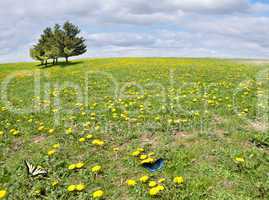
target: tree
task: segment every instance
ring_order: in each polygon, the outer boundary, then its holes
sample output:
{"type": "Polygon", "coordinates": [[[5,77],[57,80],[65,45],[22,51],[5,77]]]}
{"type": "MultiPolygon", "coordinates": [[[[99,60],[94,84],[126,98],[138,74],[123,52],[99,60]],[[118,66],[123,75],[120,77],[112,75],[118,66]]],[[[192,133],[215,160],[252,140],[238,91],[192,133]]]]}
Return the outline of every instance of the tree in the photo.
{"type": "Polygon", "coordinates": [[[80,31],[79,27],[67,21],[62,27],[58,24],[55,24],[53,28],[48,27],[44,30],[39,39],[37,44],[33,46],[30,50],[30,55],[33,59],[41,61],[41,64],[47,65],[47,61],[52,58],[53,64],[58,63],[58,58],[63,57],[65,58],[66,62],[68,62],[68,58],[72,56],[77,56],[82,54],[86,52],[87,48],[85,44],[85,40],[83,37],[79,37],[80,31]]]}
{"type": "Polygon", "coordinates": [[[41,62],[41,65],[45,64],[44,63],[44,61],[42,57],[41,51],[40,51],[36,48],[34,47],[30,49],[30,55],[32,59],[37,60],[41,62]]]}
{"type": "Polygon", "coordinates": [[[67,21],[67,22],[64,23],[63,28],[63,48],[64,46],[62,53],[63,53],[63,57],[65,57],[67,63],[68,62],[68,58],[72,56],[76,56],[84,54],[87,50],[87,48],[85,44],[85,39],[82,37],[78,37],[80,30],[78,27],[67,21]]]}

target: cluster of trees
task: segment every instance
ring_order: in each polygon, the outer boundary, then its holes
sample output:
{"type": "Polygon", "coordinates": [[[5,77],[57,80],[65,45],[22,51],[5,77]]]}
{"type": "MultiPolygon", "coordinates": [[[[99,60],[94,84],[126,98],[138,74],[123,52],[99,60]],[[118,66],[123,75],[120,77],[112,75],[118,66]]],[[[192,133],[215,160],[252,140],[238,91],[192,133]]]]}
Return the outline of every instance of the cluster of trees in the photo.
{"type": "Polygon", "coordinates": [[[81,55],[87,51],[87,47],[85,44],[85,39],[79,36],[80,32],[79,27],[67,21],[62,27],[58,24],[55,24],[53,28],[49,27],[44,30],[39,39],[37,44],[34,45],[30,50],[30,55],[33,59],[41,62],[41,65],[48,65],[48,60],[52,60],[52,63],[55,64],[58,62],[58,58],[65,58],[67,63],[69,57],[81,55]]]}

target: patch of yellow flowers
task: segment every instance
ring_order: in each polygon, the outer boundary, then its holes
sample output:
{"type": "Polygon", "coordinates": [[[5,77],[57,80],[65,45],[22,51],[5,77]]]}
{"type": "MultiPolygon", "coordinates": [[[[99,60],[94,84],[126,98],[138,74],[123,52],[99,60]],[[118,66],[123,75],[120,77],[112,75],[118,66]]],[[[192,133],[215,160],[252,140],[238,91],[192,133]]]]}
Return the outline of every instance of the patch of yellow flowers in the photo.
{"type": "Polygon", "coordinates": [[[77,185],[69,185],[67,188],[68,191],[70,192],[79,191],[79,192],[84,190],[86,188],[85,184],[81,183],[77,185]]]}
{"type": "Polygon", "coordinates": [[[70,170],[80,169],[84,167],[85,165],[85,163],[81,162],[77,162],[79,163],[71,164],[69,165],[68,168],[70,170]]]}
{"type": "MultiPolygon", "coordinates": [[[[154,197],[160,195],[161,192],[165,190],[165,186],[164,188],[163,183],[165,182],[165,178],[160,178],[158,181],[150,180],[150,177],[146,175],[142,176],[139,179],[140,182],[145,184],[146,183],[148,184],[149,190],[148,192],[150,196],[154,197]]],[[[184,183],[184,178],[182,176],[178,176],[173,179],[174,184],[179,185],[183,185],[184,183]]],[[[137,185],[137,184],[136,180],[132,179],[128,179],[126,182],[129,187],[133,187],[137,185]]]]}

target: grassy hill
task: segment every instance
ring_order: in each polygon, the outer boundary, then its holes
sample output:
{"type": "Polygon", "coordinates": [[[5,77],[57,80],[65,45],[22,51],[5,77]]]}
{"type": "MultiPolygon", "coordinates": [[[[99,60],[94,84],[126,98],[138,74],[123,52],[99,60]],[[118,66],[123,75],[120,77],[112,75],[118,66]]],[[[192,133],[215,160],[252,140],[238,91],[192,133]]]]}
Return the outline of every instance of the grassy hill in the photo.
{"type": "Polygon", "coordinates": [[[91,59],[74,61],[44,68],[35,63],[0,64],[0,78],[2,85],[0,108],[0,189],[5,190],[7,199],[91,199],[93,191],[102,190],[104,199],[152,199],[149,183],[142,183],[139,179],[143,176],[149,176],[150,180],[165,187],[154,197],[158,199],[237,199],[269,199],[269,141],[267,125],[268,109],[268,65],[257,65],[226,60],[210,59],[142,58],[123,58],[119,59],[91,59]],[[140,164],[147,157],[151,157],[153,161],[160,158],[164,159],[164,167],[156,172],[151,173],[140,164]],[[48,177],[32,177],[27,174],[24,160],[48,170],[48,177]],[[82,191],[69,191],[72,187],[82,191]],[[100,172],[98,168],[91,169],[95,166],[102,166],[100,172]],[[180,177],[177,184],[174,177],[180,177]],[[137,183],[132,186],[132,179],[137,183]],[[71,186],[80,184],[80,187],[71,186]]]}

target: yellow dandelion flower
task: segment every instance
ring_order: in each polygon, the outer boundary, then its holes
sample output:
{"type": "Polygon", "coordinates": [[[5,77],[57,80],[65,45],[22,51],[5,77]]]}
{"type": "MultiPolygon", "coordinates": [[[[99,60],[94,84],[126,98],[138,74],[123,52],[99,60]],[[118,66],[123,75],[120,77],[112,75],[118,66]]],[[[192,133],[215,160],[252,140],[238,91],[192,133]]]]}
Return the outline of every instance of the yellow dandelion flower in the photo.
{"type": "Polygon", "coordinates": [[[66,130],[66,134],[71,134],[73,132],[72,129],[73,128],[69,128],[67,129],[66,130]]]}
{"type": "Polygon", "coordinates": [[[158,185],[157,188],[161,191],[163,191],[165,189],[164,186],[160,185],[158,185]]]}
{"type": "Polygon", "coordinates": [[[68,191],[71,192],[75,191],[76,189],[76,185],[69,185],[67,188],[68,191]]]}
{"type": "Polygon", "coordinates": [[[105,142],[101,140],[97,139],[96,139],[92,141],[92,144],[99,146],[105,145],[104,144],[105,142]]]}
{"type": "Polygon", "coordinates": [[[154,181],[150,181],[149,183],[149,187],[154,187],[158,184],[154,181]]]}
{"type": "Polygon", "coordinates": [[[148,158],[146,159],[141,161],[141,164],[153,163],[155,160],[152,158],[148,158]]]}
{"type": "Polygon", "coordinates": [[[83,143],[84,142],[87,140],[83,137],[79,139],[79,142],[83,143]]]}
{"type": "Polygon", "coordinates": [[[140,160],[144,160],[147,159],[148,156],[144,154],[142,155],[140,155],[140,160]]]}
{"type": "Polygon", "coordinates": [[[131,155],[135,157],[136,157],[140,155],[140,151],[134,151],[134,153],[133,151],[131,155]]]}
{"type": "Polygon", "coordinates": [[[152,187],[149,191],[150,196],[157,196],[160,192],[159,188],[155,187],[153,189],[152,187]]]}
{"type": "Polygon", "coordinates": [[[81,191],[85,189],[87,187],[85,185],[81,183],[81,184],[76,185],[76,189],[77,191],[81,191]]]}
{"type": "Polygon", "coordinates": [[[157,196],[160,192],[164,190],[164,186],[158,185],[158,186],[151,188],[149,191],[150,196],[157,196]]]}
{"type": "Polygon", "coordinates": [[[14,136],[17,136],[20,132],[17,130],[12,133],[14,136]]]}
{"type": "Polygon", "coordinates": [[[56,152],[56,150],[54,148],[53,150],[49,150],[47,154],[49,155],[47,156],[51,156],[55,154],[56,152]]]}
{"type": "Polygon", "coordinates": [[[60,183],[56,180],[51,182],[52,187],[54,187],[58,185],[60,183]]]}
{"type": "Polygon", "coordinates": [[[54,133],[54,129],[49,129],[48,133],[50,134],[54,133]]]}
{"type": "Polygon", "coordinates": [[[244,163],[245,161],[245,159],[241,157],[236,157],[235,160],[237,163],[244,163]]]}
{"type": "Polygon", "coordinates": [[[39,128],[38,126],[38,131],[42,131],[44,128],[44,126],[40,126],[39,128]]]}
{"type": "Polygon", "coordinates": [[[145,175],[146,176],[142,176],[139,180],[143,183],[146,183],[149,179],[149,177],[145,175]]]}
{"type": "Polygon", "coordinates": [[[161,178],[157,181],[160,183],[161,183],[165,182],[165,178],[161,178]]]}
{"type": "Polygon", "coordinates": [[[7,194],[7,191],[5,190],[0,190],[0,199],[5,198],[7,194]]]}
{"type": "Polygon", "coordinates": [[[93,198],[99,198],[103,197],[104,193],[104,191],[100,190],[98,190],[92,193],[92,195],[93,198]]]}
{"type": "Polygon", "coordinates": [[[60,148],[60,144],[58,142],[56,145],[55,143],[52,147],[56,149],[60,148]]]}
{"type": "Polygon", "coordinates": [[[74,170],[76,168],[76,164],[72,164],[68,166],[69,171],[70,170],[74,170]]]}
{"type": "Polygon", "coordinates": [[[103,168],[99,165],[97,165],[91,168],[91,170],[92,172],[97,173],[101,171],[102,169],[103,168]]]}
{"type": "Polygon", "coordinates": [[[86,137],[88,139],[92,139],[93,137],[93,135],[91,134],[87,134],[86,137]]]}
{"type": "Polygon", "coordinates": [[[133,187],[131,186],[135,186],[136,185],[136,181],[132,179],[128,179],[130,180],[127,180],[127,185],[133,187]]]}
{"type": "Polygon", "coordinates": [[[85,164],[82,162],[78,162],[80,163],[75,164],[75,167],[78,169],[82,169],[80,168],[84,167],[85,164]]]}
{"type": "Polygon", "coordinates": [[[184,183],[184,178],[181,176],[177,177],[176,176],[173,180],[174,183],[179,185],[184,183]]]}

